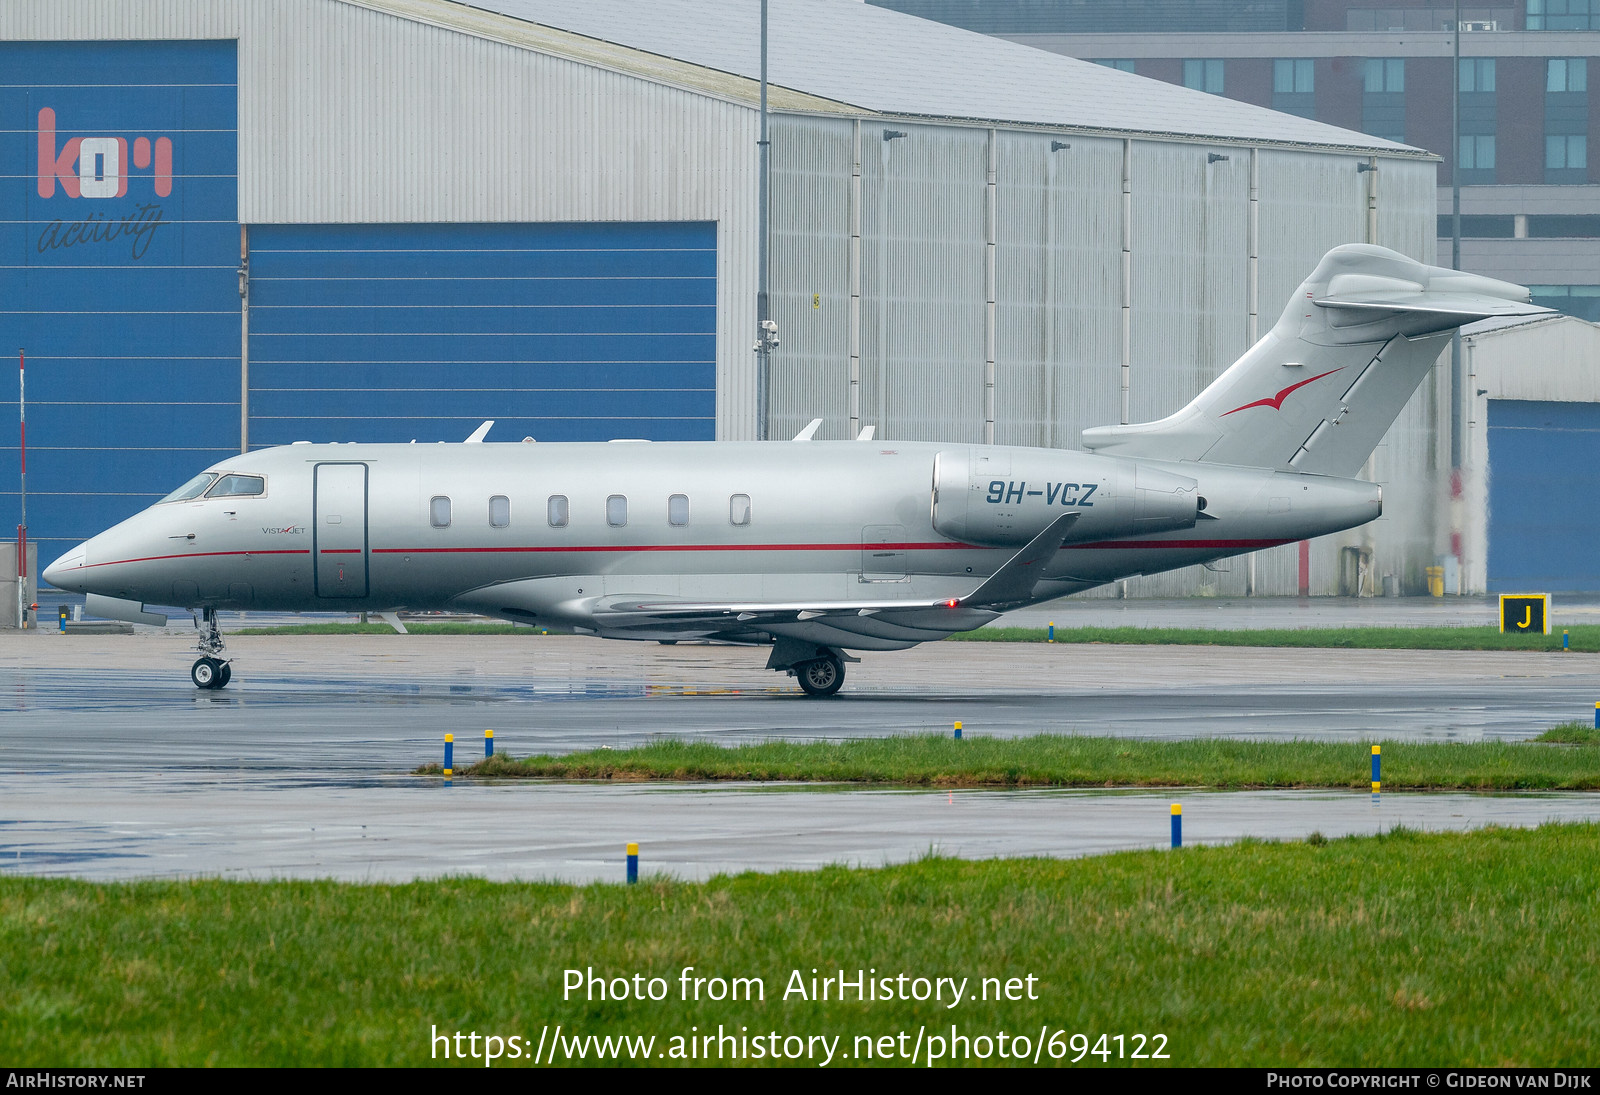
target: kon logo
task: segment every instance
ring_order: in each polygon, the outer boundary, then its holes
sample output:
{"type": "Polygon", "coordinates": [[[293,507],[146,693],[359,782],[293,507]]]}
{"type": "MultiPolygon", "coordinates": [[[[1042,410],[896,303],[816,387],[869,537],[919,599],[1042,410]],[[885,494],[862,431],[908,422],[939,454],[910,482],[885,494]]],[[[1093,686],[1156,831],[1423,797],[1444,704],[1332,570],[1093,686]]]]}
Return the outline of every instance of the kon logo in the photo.
{"type": "Polygon", "coordinates": [[[73,137],[58,149],[56,112],[48,107],[39,111],[37,136],[38,146],[37,187],[42,198],[53,198],[57,183],[70,198],[120,198],[127,194],[129,169],[153,170],[155,194],[160,197],[170,196],[172,190],[173,148],[170,138],[160,137],[153,141],[142,136],[130,142],[124,137],[73,137]]]}

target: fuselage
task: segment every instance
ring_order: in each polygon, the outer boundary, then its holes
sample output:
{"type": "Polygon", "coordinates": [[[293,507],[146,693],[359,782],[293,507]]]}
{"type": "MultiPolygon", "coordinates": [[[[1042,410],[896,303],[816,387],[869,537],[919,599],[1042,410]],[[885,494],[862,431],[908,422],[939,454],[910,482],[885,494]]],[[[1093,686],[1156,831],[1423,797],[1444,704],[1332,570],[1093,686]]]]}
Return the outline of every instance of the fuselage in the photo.
{"type": "Polygon", "coordinates": [[[95,537],[49,566],[44,578],[59,588],[147,603],[198,608],[359,611],[465,609],[560,627],[593,628],[594,609],[615,598],[733,602],[874,603],[966,597],[1056,516],[1076,512],[1072,535],[1043,567],[1027,601],[1043,600],[1126,577],[1201,562],[1352,527],[1379,516],[1379,488],[1365,482],[1250,468],[1130,459],[1059,450],[898,442],[615,443],[299,444],[255,451],[216,463],[197,497],[162,501],[95,537]]]}

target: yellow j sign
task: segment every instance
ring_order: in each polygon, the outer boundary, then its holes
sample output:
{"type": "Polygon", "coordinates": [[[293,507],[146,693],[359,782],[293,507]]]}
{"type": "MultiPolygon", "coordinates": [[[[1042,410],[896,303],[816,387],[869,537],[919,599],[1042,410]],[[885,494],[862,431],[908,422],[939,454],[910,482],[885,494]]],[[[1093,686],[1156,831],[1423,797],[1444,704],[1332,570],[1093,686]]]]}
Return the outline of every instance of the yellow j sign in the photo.
{"type": "Polygon", "coordinates": [[[1500,599],[1500,629],[1502,633],[1535,634],[1550,634],[1550,599],[1548,594],[1529,594],[1511,595],[1501,594],[1500,599]]]}

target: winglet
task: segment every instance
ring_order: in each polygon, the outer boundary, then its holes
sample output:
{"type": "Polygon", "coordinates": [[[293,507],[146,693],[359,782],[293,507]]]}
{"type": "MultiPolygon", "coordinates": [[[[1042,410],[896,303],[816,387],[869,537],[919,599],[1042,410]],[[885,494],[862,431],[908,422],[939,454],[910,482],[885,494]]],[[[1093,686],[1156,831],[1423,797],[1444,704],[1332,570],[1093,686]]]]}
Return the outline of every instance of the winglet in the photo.
{"type": "Polygon", "coordinates": [[[494,420],[486,420],[465,439],[465,443],[482,443],[484,439],[494,424],[494,420]]]}
{"type": "Polygon", "coordinates": [[[857,441],[868,441],[872,440],[875,432],[875,425],[870,424],[863,427],[857,437],[857,441]]]}
{"type": "Polygon", "coordinates": [[[1058,517],[969,595],[961,599],[959,603],[962,607],[1020,603],[1029,600],[1045,566],[1060,548],[1070,528],[1081,515],[1081,511],[1071,511],[1058,517]]]}
{"type": "Polygon", "coordinates": [[[811,441],[823,422],[821,418],[815,418],[792,439],[795,441],[811,441]]]}

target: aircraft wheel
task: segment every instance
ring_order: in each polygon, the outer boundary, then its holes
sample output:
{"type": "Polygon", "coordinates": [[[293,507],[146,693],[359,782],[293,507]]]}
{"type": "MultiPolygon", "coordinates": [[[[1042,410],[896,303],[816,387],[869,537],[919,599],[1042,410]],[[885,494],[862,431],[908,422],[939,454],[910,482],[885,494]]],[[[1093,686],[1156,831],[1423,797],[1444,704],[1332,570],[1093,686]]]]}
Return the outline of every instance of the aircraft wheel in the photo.
{"type": "Polygon", "coordinates": [[[832,658],[820,658],[795,666],[796,676],[802,690],[809,695],[817,697],[832,696],[840,690],[845,676],[844,666],[832,658]]]}
{"type": "Polygon", "coordinates": [[[206,689],[212,689],[220,687],[221,675],[226,668],[225,664],[214,658],[202,657],[195,661],[191,669],[191,679],[197,688],[206,689]]]}
{"type": "Polygon", "coordinates": [[[224,662],[221,666],[218,675],[215,687],[220,689],[227,686],[231,679],[231,663],[224,662]]]}

